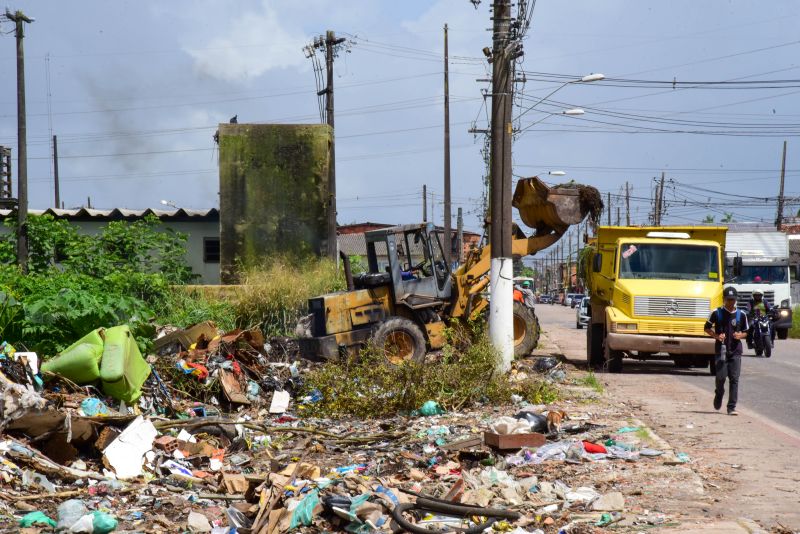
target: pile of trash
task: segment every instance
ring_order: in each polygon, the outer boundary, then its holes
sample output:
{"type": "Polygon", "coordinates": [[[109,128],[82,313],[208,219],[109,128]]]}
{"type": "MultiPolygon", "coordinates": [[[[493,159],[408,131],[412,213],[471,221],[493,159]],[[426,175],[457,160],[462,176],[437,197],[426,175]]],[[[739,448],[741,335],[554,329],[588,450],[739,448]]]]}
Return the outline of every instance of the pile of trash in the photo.
{"type": "MultiPolygon", "coordinates": [[[[583,469],[598,465],[677,465],[691,460],[670,450],[650,448],[640,428],[604,422],[587,413],[567,413],[562,407],[525,405],[448,413],[432,399],[411,415],[377,420],[309,418],[302,407],[315,401],[315,393],[300,397],[307,363],[296,359],[294,348],[284,340],[267,340],[256,330],[221,333],[209,322],[186,329],[164,329],[155,342],[155,354],[143,358],[125,326],[95,330],[41,366],[35,354],[5,349],[0,358],[0,527],[25,529],[60,529],[72,532],[177,531],[228,533],[346,531],[356,533],[401,531],[528,532],[585,532],[581,528],[618,524],[662,524],[668,521],[665,515],[625,514],[631,508],[620,490],[586,482],[583,469]]],[[[524,372],[566,372],[547,360],[524,372]]]]}

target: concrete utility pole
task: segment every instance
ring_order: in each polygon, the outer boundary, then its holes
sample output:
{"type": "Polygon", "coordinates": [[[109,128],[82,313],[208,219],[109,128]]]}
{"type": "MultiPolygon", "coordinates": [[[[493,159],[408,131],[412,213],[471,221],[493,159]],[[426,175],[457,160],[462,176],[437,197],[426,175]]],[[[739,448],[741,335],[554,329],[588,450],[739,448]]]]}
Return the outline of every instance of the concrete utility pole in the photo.
{"type": "Polygon", "coordinates": [[[620,226],[621,222],[621,209],[618,205],[616,209],[617,210],[616,223],[617,226],[620,226]]]}
{"type": "Polygon", "coordinates": [[[444,26],[444,226],[444,255],[447,266],[452,266],[452,243],[451,220],[451,188],[450,165],[450,130],[449,107],[449,72],[448,41],[448,27],[446,23],[444,26]]]}
{"type": "Polygon", "coordinates": [[[607,194],[607,222],[610,227],[611,225],[611,212],[612,208],[611,203],[611,195],[609,191],[607,194]]]}
{"type": "Polygon", "coordinates": [[[463,229],[463,217],[462,208],[458,206],[457,213],[457,261],[460,266],[464,261],[464,252],[463,229]]]}
{"type": "Polygon", "coordinates": [[[325,94],[326,98],[325,110],[326,120],[331,129],[331,139],[328,187],[329,196],[328,217],[328,257],[336,262],[338,256],[337,249],[337,223],[336,182],[335,169],[336,165],[335,148],[334,94],[334,83],[333,66],[336,53],[336,47],[347,40],[343,38],[336,38],[335,32],[328,30],[325,39],[315,40],[313,47],[318,48],[324,47],[326,58],[326,88],[320,92],[325,94]]]}
{"type": "Polygon", "coordinates": [[[567,292],[571,292],[572,284],[572,260],[571,256],[572,248],[572,232],[569,232],[568,237],[567,260],[567,292]]]}
{"type": "Polygon", "coordinates": [[[17,74],[17,115],[18,137],[18,198],[17,255],[18,264],[24,274],[28,272],[28,250],[27,227],[28,199],[27,176],[27,140],[26,117],[24,57],[23,41],[24,37],[24,23],[32,23],[34,19],[29,18],[20,11],[13,13],[7,10],[6,17],[15,23],[17,74]]]}
{"type": "Polygon", "coordinates": [[[784,188],[785,170],[786,162],[787,142],[785,139],[783,146],[782,166],[781,171],[779,192],[776,221],[776,227],[779,231],[782,224],[784,204],[785,200],[784,195],[784,188]]]}
{"type": "Polygon", "coordinates": [[[57,136],[53,134],[53,159],[54,181],[54,194],[55,208],[58,209],[60,208],[60,200],[59,179],[58,156],[57,140],[57,136]]]}
{"type": "Polygon", "coordinates": [[[427,222],[428,219],[427,214],[427,188],[425,184],[424,183],[422,190],[422,214],[423,222],[427,222]]]}
{"type": "Polygon", "coordinates": [[[512,171],[511,146],[512,79],[510,70],[513,53],[509,50],[511,13],[510,0],[494,0],[493,8],[492,91],[491,132],[491,231],[490,290],[492,297],[490,301],[489,329],[491,342],[501,355],[501,370],[509,370],[514,356],[513,333],[513,303],[512,214],[511,199],[512,171]]]}
{"type": "Polygon", "coordinates": [[[655,213],[654,222],[655,226],[660,226],[662,221],[663,211],[663,191],[665,179],[665,174],[663,171],[660,183],[657,187],[656,200],[655,213]]]}

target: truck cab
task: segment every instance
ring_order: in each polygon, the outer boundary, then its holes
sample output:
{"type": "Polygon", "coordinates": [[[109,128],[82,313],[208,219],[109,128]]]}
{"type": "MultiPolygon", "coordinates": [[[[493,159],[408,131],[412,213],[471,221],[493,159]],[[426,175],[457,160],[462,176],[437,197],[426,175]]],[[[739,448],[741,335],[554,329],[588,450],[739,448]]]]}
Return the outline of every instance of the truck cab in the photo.
{"type": "Polygon", "coordinates": [[[591,298],[591,322],[587,330],[587,359],[591,365],[606,364],[611,372],[621,372],[623,357],[642,359],[672,359],[680,367],[712,365],[715,342],[704,333],[704,324],[713,309],[722,305],[725,227],[600,227],[591,245],[587,277],[591,298]]]}

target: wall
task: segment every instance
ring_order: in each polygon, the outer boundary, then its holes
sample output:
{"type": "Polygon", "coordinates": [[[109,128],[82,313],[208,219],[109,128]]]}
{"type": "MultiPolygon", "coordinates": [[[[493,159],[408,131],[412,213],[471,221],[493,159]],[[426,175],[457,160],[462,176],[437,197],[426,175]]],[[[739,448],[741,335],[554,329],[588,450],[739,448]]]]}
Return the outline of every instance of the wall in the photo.
{"type": "Polygon", "coordinates": [[[237,283],[239,267],[261,263],[270,254],[323,254],[327,248],[328,180],[331,133],[328,125],[219,124],[221,276],[222,283],[237,283]]]}

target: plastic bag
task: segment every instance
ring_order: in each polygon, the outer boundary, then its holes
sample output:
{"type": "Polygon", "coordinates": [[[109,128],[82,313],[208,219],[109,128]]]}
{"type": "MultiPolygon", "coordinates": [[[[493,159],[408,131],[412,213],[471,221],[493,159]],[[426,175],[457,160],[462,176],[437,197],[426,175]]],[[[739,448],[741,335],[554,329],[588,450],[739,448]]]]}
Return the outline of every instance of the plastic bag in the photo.
{"type": "Polygon", "coordinates": [[[319,503],[319,493],[317,490],[313,490],[301,501],[293,511],[289,528],[292,529],[302,526],[311,526],[313,519],[313,511],[319,503]]]}
{"type": "Polygon", "coordinates": [[[445,413],[445,411],[435,400],[430,400],[425,402],[421,408],[412,412],[412,415],[418,415],[427,416],[440,415],[445,413]]]}
{"type": "Polygon", "coordinates": [[[81,409],[86,417],[107,416],[112,415],[111,411],[105,403],[99,399],[92,397],[84,399],[81,403],[81,409]]]}
{"type": "Polygon", "coordinates": [[[93,534],[107,534],[113,531],[117,528],[118,524],[117,520],[109,514],[98,511],[93,511],[93,534]]]}
{"type": "Polygon", "coordinates": [[[20,527],[30,527],[34,525],[43,525],[53,527],[57,526],[57,522],[50,518],[41,511],[36,511],[34,512],[30,512],[20,519],[19,523],[20,527]]]}

